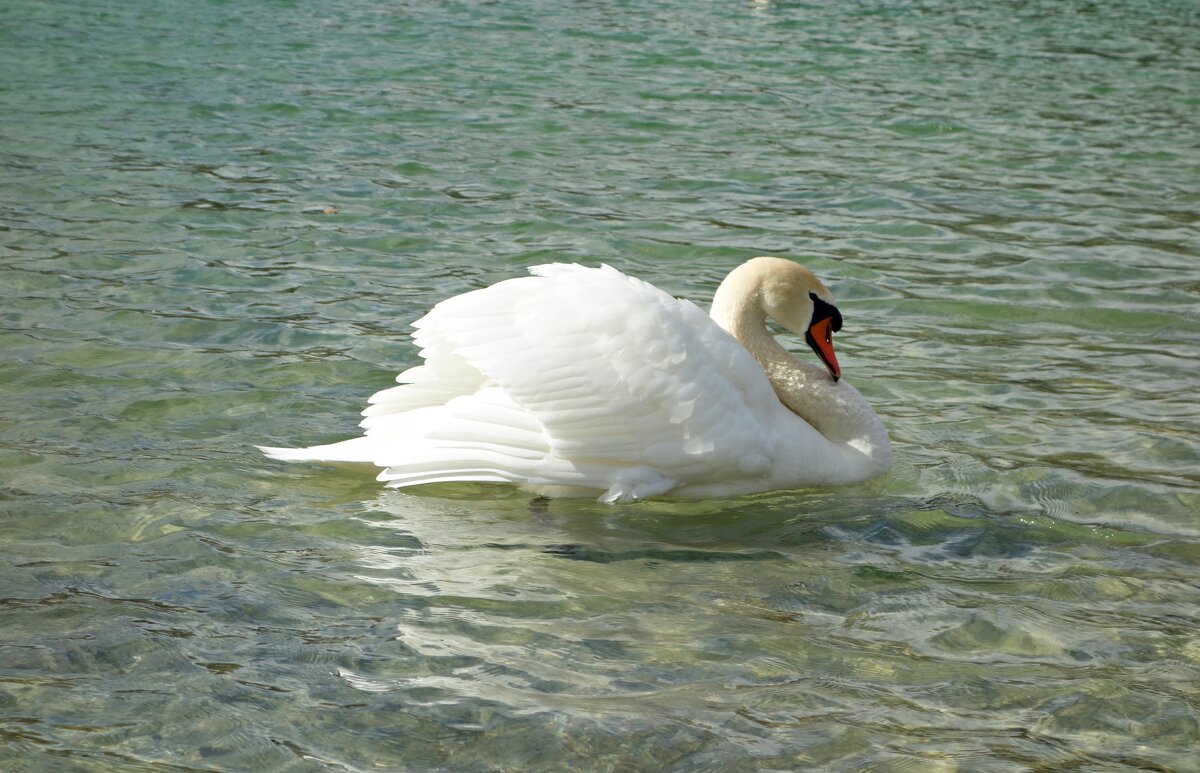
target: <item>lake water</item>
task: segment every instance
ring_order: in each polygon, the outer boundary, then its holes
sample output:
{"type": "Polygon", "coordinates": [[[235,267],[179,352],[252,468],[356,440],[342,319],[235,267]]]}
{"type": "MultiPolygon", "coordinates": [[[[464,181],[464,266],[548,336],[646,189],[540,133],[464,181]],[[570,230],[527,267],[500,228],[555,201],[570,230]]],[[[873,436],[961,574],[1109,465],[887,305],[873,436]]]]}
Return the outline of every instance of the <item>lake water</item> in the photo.
{"type": "Polygon", "coordinates": [[[1194,2],[781,2],[738,0],[619,2],[60,2],[8,1],[0,36],[0,768],[19,771],[666,770],[1197,770],[1200,729],[1200,12],[1194,2]],[[830,284],[847,322],[837,341],[844,372],[885,418],[897,450],[892,474],[868,485],[710,501],[605,506],[588,500],[538,501],[505,486],[467,485],[389,492],[367,473],[269,462],[251,447],[327,442],[353,434],[364,400],[416,360],[406,325],[439,300],[555,260],[608,263],[704,304],[729,268],[760,253],[800,259],[830,284]]]}

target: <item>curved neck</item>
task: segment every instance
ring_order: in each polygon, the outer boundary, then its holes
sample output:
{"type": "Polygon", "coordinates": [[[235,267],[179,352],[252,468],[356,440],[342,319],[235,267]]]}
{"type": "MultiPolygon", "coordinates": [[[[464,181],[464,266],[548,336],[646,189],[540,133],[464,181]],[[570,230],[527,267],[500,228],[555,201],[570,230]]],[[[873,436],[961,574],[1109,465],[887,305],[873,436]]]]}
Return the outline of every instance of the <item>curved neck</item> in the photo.
{"type": "Polygon", "coordinates": [[[795,359],[766,329],[766,315],[761,299],[761,278],[752,272],[740,276],[736,269],[716,291],[710,313],[712,319],[741,343],[760,364],[782,404],[806,422],[833,444],[843,447],[868,468],[877,470],[861,477],[870,477],[890,466],[891,448],[884,425],[858,391],[844,381],[835,383],[825,368],[795,359]]]}

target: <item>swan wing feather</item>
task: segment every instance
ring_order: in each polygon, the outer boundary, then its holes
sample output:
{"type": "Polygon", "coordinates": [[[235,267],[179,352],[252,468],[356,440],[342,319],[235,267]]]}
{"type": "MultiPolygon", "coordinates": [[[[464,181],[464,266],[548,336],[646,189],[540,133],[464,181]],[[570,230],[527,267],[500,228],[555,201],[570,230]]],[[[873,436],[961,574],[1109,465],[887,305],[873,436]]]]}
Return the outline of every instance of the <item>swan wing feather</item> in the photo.
{"type": "Polygon", "coordinates": [[[401,386],[375,394],[362,422],[368,436],[396,435],[397,442],[382,443],[374,462],[386,468],[380,477],[394,485],[433,481],[422,470],[445,479],[498,479],[610,489],[608,498],[621,498],[617,472],[637,469],[632,487],[656,492],[676,480],[736,478],[765,473],[772,453],[770,423],[779,404],[760,367],[745,349],[696,306],[613,269],[554,264],[531,269],[532,276],[513,279],[441,302],[414,325],[425,363],[400,375],[401,386]]]}

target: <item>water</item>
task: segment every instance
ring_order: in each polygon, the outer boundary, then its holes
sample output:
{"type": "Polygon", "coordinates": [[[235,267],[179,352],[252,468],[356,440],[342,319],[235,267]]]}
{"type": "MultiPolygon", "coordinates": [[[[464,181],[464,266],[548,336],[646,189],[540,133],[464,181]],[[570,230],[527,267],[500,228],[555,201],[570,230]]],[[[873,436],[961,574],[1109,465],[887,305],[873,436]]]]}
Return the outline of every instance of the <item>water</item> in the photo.
{"type": "Polygon", "coordinates": [[[273,3],[43,3],[15,0],[0,27],[0,389],[0,762],[6,770],[881,770],[1195,770],[1200,730],[1200,503],[1196,361],[1200,355],[1199,27],[1195,3],[743,2],[273,3]],[[607,506],[584,500],[539,501],[497,485],[381,491],[368,474],[270,463],[249,447],[331,441],[352,434],[363,401],[416,358],[405,325],[438,300],[551,260],[604,261],[704,303],[729,267],[757,253],[800,258],[832,286],[847,322],[837,344],[845,372],[884,416],[898,450],[894,472],[869,486],[711,501],[607,506]]]}

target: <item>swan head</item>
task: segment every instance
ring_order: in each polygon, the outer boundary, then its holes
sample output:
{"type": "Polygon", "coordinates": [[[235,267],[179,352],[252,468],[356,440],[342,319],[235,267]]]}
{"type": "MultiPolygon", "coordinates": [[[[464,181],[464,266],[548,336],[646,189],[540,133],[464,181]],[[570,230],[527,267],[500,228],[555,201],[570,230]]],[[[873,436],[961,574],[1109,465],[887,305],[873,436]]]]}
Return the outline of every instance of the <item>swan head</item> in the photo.
{"type": "Polygon", "coordinates": [[[751,260],[747,265],[753,264],[760,277],[760,302],[765,313],[784,328],[803,337],[827,369],[835,382],[840,379],[841,371],[833,346],[833,334],[842,328],[842,317],[828,288],[809,270],[791,261],[779,258],[763,257],[751,260]]]}

